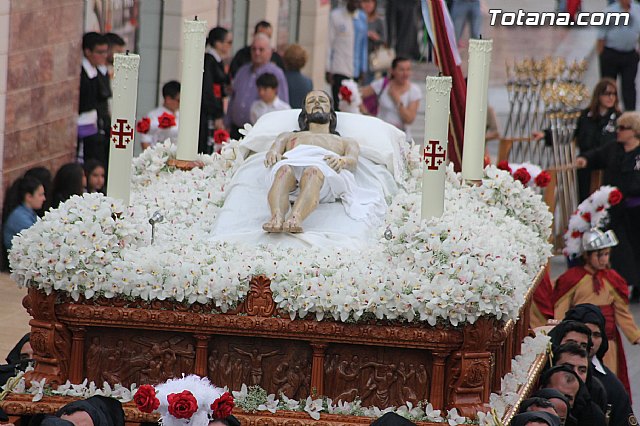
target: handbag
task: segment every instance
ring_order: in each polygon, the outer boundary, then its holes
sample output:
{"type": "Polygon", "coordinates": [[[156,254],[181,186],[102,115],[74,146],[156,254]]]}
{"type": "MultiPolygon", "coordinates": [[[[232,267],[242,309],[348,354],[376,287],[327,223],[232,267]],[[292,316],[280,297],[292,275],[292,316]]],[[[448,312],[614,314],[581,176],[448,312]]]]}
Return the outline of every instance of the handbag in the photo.
{"type": "Polygon", "coordinates": [[[379,93],[375,93],[366,97],[362,99],[363,104],[370,115],[377,116],[378,110],[378,104],[379,98],[382,93],[388,84],[389,82],[389,78],[384,76],[383,84],[381,89],[379,93]]]}
{"type": "Polygon", "coordinates": [[[382,72],[386,71],[390,68],[395,57],[395,52],[393,48],[382,46],[380,46],[369,54],[369,70],[372,72],[382,72]]]}

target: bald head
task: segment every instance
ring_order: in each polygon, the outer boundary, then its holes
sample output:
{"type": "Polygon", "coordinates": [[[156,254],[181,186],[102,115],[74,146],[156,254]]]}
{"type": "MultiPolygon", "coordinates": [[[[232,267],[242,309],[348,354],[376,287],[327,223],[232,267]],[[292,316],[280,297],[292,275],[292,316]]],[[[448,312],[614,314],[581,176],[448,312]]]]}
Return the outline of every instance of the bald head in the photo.
{"type": "Polygon", "coordinates": [[[251,60],[254,67],[258,67],[263,65],[267,63],[271,60],[272,50],[270,43],[270,38],[263,33],[258,33],[254,35],[253,40],[251,46],[251,60]]]}

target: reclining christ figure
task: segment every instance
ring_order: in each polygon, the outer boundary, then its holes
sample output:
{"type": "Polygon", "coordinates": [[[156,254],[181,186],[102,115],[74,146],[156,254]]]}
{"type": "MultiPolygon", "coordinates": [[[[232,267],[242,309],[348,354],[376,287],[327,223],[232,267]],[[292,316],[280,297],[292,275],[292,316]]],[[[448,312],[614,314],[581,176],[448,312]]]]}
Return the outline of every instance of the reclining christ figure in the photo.
{"type": "Polygon", "coordinates": [[[353,139],[342,137],[336,132],[337,117],[328,94],[322,91],[311,91],[306,95],[299,121],[300,131],[283,133],[278,136],[265,157],[264,163],[266,167],[271,168],[270,179],[271,185],[268,196],[271,219],[261,227],[268,232],[280,232],[299,233],[303,232],[302,223],[320,203],[333,202],[341,198],[347,215],[356,220],[369,221],[384,214],[386,205],[382,196],[377,192],[362,188],[356,184],[353,173],[356,168],[360,151],[358,143],[353,139]]]}

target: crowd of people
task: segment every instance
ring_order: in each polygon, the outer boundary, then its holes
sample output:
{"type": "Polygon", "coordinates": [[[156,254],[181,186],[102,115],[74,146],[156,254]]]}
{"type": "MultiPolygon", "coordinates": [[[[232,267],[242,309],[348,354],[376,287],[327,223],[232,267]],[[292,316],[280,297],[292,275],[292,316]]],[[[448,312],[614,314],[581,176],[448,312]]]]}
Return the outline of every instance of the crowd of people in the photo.
{"type": "Polygon", "coordinates": [[[2,270],[8,270],[7,253],[11,248],[13,237],[31,226],[51,208],[56,208],[63,202],[75,195],[81,195],[86,192],[105,192],[105,166],[97,160],[91,159],[82,164],[78,163],[67,163],[60,167],[54,175],[45,167],[36,167],[28,170],[11,184],[4,195],[2,218],[2,270]]]}

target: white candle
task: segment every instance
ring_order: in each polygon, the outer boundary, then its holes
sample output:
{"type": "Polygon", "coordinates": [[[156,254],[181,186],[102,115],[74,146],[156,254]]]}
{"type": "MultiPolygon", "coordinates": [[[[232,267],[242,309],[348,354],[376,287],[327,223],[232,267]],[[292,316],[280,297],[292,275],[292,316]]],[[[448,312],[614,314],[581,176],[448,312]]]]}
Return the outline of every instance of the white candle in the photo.
{"type": "Polygon", "coordinates": [[[114,54],[114,66],[112,112],[107,189],[107,195],[112,197],[122,199],[127,206],[130,200],[130,189],[135,127],[138,81],[138,76],[140,56],[136,54],[114,54]]]}
{"type": "Polygon", "coordinates": [[[200,111],[202,91],[202,80],[204,63],[205,37],[207,21],[184,21],[181,87],[180,120],[178,135],[177,160],[194,161],[197,154],[200,123],[200,111]]]}
{"type": "Polygon", "coordinates": [[[483,176],[487,109],[488,105],[488,85],[492,46],[492,40],[479,40],[471,39],[469,43],[468,81],[467,86],[463,152],[462,163],[462,177],[467,180],[481,180],[483,176]]]}
{"type": "Polygon", "coordinates": [[[452,84],[452,77],[441,77],[427,76],[426,81],[425,135],[423,153],[423,177],[422,186],[421,219],[428,219],[441,216],[444,209],[444,195],[447,160],[448,135],[450,106],[450,95],[452,84]]]}

